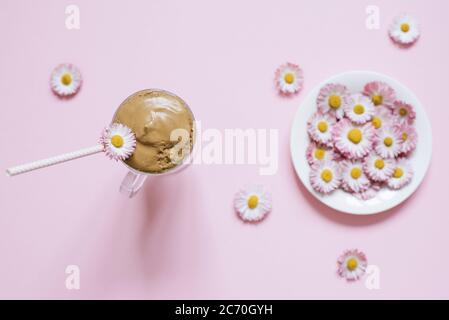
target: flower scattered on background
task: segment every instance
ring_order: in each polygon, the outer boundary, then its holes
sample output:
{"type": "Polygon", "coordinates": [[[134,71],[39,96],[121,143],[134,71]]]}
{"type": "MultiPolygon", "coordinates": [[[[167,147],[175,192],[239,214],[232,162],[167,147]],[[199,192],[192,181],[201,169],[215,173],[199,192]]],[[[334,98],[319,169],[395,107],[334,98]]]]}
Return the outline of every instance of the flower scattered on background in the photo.
{"type": "Polygon", "coordinates": [[[337,163],[333,161],[321,161],[323,162],[318,162],[312,166],[310,173],[310,181],[312,186],[316,191],[321,193],[326,194],[330,193],[335,190],[340,186],[341,180],[341,176],[340,169],[337,163]]]}
{"type": "Polygon", "coordinates": [[[302,88],[304,80],[303,72],[298,65],[291,63],[287,63],[277,68],[275,75],[275,80],[276,86],[279,92],[284,95],[292,95],[298,93],[302,88]]]}
{"type": "Polygon", "coordinates": [[[376,107],[384,106],[391,109],[396,98],[396,94],[393,88],[392,88],[387,84],[383,82],[378,81],[374,81],[366,84],[363,91],[364,95],[368,96],[376,107]]]}
{"type": "Polygon", "coordinates": [[[104,150],[106,154],[110,159],[119,160],[125,160],[132,155],[135,149],[136,145],[136,141],[135,134],[127,126],[118,123],[114,123],[109,126],[105,128],[100,139],[100,143],[104,146],[104,150]]]}
{"type": "Polygon", "coordinates": [[[401,45],[410,45],[416,42],[420,35],[418,24],[415,18],[407,14],[403,14],[395,18],[390,26],[389,30],[389,34],[392,40],[397,43],[401,45]]]}
{"type": "Polygon", "coordinates": [[[403,158],[396,161],[393,175],[390,177],[387,183],[389,188],[396,190],[400,189],[408,184],[412,179],[413,175],[413,171],[407,159],[403,158]]]}
{"type": "Polygon", "coordinates": [[[271,211],[272,207],[272,203],[271,196],[267,190],[262,186],[257,185],[241,190],[237,192],[234,198],[234,206],[237,213],[242,220],[250,222],[256,222],[261,220],[271,211]]]}
{"type": "Polygon", "coordinates": [[[332,117],[328,114],[323,114],[319,112],[315,112],[308,121],[307,126],[308,133],[311,139],[316,142],[328,146],[332,146],[333,144],[332,137],[332,133],[333,127],[337,121],[332,117]]]}
{"type": "Polygon", "coordinates": [[[82,80],[81,74],[77,67],[72,64],[61,64],[52,71],[50,82],[52,90],[55,94],[61,97],[67,97],[75,95],[79,90],[81,86],[82,80]]]}
{"type": "Polygon", "coordinates": [[[326,84],[326,85],[320,89],[317,99],[317,104],[318,110],[322,113],[328,113],[334,116],[338,119],[343,118],[344,114],[344,110],[347,105],[351,103],[351,97],[349,92],[346,86],[339,84],[331,84],[326,84]]]}
{"type": "Polygon", "coordinates": [[[347,250],[341,255],[337,261],[337,265],[338,269],[337,271],[339,276],[349,281],[354,281],[359,279],[365,274],[367,266],[367,259],[365,254],[357,249],[347,250]]]}

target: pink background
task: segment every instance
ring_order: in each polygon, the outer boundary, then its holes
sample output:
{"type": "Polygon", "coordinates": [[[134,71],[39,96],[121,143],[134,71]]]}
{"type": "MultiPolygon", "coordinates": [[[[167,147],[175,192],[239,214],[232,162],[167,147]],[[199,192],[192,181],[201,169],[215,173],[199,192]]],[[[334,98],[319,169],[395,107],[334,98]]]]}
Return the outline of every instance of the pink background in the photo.
{"type": "Polygon", "coordinates": [[[73,2],[2,0],[0,6],[0,90],[2,98],[2,113],[0,167],[2,171],[10,166],[91,145],[122,100],[132,92],[149,87],[163,88],[178,94],[188,102],[205,128],[278,128],[280,133],[279,170],[275,176],[259,176],[256,166],[193,166],[180,174],[151,180],[136,198],[129,200],[119,194],[117,189],[126,169],[99,155],[13,178],[0,174],[0,298],[7,298],[296,298],[449,298],[449,279],[447,185],[449,178],[447,159],[449,44],[448,1],[359,1],[180,1],[73,1],[81,9],[81,30],[71,32],[65,28],[65,6],[73,2]],[[391,75],[413,90],[425,106],[433,128],[434,150],[431,167],[420,189],[400,207],[376,216],[358,217],[341,214],[325,207],[308,195],[294,174],[289,153],[289,132],[294,113],[309,90],[324,79],[336,73],[355,69],[367,69],[391,75]],[[274,210],[268,218],[258,225],[243,224],[236,216],[232,207],[234,192],[247,183],[262,183],[273,192],[274,210]],[[355,247],[365,250],[370,264],[379,265],[381,272],[381,289],[368,291],[363,281],[349,284],[336,276],[336,259],[343,250],[355,247]],[[85,81],[81,92],[71,100],[61,101],[51,94],[48,82],[51,69],[61,62],[72,62],[81,69],[85,81]],[[415,46],[407,50],[395,48],[387,36],[387,27],[394,16],[405,11],[415,15],[421,23],[422,37],[415,46]],[[304,70],[306,79],[303,93],[292,99],[284,99],[276,95],[272,84],[275,68],[286,61],[298,63],[304,70]],[[81,290],[65,289],[65,266],[74,264],[81,268],[81,290]],[[380,6],[381,30],[367,30],[365,7],[371,4],[380,6]]]}

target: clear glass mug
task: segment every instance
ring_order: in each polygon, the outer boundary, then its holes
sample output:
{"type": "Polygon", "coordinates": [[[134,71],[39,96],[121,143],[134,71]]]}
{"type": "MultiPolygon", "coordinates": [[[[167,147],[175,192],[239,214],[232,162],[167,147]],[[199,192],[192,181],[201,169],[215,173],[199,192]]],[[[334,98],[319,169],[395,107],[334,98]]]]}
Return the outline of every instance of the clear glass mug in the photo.
{"type": "MultiPolygon", "coordinates": [[[[192,139],[193,139],[192,148],[187,155],[185,155],[181,162],[174,167],[166,171],[159,173],[152,173],[140,171],[130,166],[125,162],[121,161],[127,168],[129,170],[122,182],[120,186],[120,192],[125,195],[131,198],[141,189],[145,182],[148,177],[155,176],[163,176],[172,174],[177,173],[189,166],[192,162],[194,152],[197,138],[197,133],[194,114],[186,102],[178,96],[170,92],[165,90],[155,89],[144,89],[147,90],[162,92],[171,95],[179,99],[184,102],[184,106],[189,110],[192,116],[193,120],[193,131],[194,133],[192,139]]],[[[113,117],[114,121],[116,114],[123,102],[117,109],[113,117]]],[[[138,92],[131,94],[131,96],[137,93],[138,92]]],[[[127,99],[123,100],[126,101],[127,99]]]]}

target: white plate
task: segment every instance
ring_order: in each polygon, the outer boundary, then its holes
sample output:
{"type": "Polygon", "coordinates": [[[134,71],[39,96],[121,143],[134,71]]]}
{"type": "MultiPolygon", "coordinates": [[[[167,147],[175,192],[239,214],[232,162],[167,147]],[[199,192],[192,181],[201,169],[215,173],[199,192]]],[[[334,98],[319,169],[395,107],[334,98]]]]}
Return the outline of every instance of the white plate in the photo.
{"type": "Polygon", "coordinates": [[[379,213],[394,207],[406,200],[418,187],[422,181],[429,166],[432,152],[432,146],[431,127],[423,107],[415,95],[407,88],[396,80],[381,74],[369,71],[351,71],[331,77],[313,89],[306,98],[296,113],[291,131],[291,156],[296,171],[300,179],[309,192],[325,205],[342,212],[360,215],[379,213]],[[395,89],[397,98],[413,105],[416,112],[416,119],[414,124],[418,134],[418,142],[417,147],[410,159],[414,172],[414,176],[411,182],[405,187],[397,191],[382,188],[375,198],[365,201],[360,200],[353,196],[341,190],[337,190],[329,195],[323,195],[315,191],[310,184],[309,177],[310,167],[305,156],[309,141],[307,130],[307,120],[317,110],[316,99],[321,87],[328,83],[340,83],[347,86],[351,93],[360,92],[366,83],[372,81],[384,81],[395,89]]]}

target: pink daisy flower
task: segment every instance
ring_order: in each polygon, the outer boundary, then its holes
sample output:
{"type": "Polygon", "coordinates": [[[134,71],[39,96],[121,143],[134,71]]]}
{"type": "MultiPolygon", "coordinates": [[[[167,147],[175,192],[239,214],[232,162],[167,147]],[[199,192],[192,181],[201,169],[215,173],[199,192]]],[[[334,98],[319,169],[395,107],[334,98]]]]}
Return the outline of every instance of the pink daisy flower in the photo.
{"type": "Polygon", "coordinates": [[[376,129],[381,129],[381,128],[390,126],[392,117],[392,111],[388,108],[375,108],[375,112],[371,120],[372,126],[376,129]]]}
{"type": "Polygon", "coordinates": [[[416,114],[412,105],[409,104],[399,100],[394,102],[393,113],[401,123],[405,122],[412,125],[416,117],[416,114]]]}
{"type": "Polygon", "coordinates": [[[364,160],[364,165],[363,167],[364,171],[371,180],[375,182],[383,182],[388,180],[394,173],[395,163],[394,159],[386,159],[381,157],[374,152],[367,156],[364,160]]]}
{"type": "Polygon", "coordinates": [[[366,191],[371,185],[370,181],[365,174],[363,170],[363,163],[360,161],[344,161],[340,164],[342,179],[342,187],[345,191],[349,192],[353,192],[357,193],[366,191]]]}
{"type": "Polygon", "coordinates": [[[359,279],[365,274],[367,266],[368,265],[366,256],[363,252],[356,249],[348,250],[343,253],[337,261],[337,265],[338,269],[337,271],[338,275],[345,279],[349,281],[354,281],[359,279]]]}
{"type": "Polygon", "coordinates": [[[396,161],[393,174],[389,179],[387,182],[389,188],[396,190],[400,189],[408,184],[409,184],[412,179],[413,175],[413,170],[410,164],[406,158],[401,158],[396,161]]]}
{"type": "Polygon", "coordinates": [[[344,110],[346,117],[350,119],[353,122],[357,124],[363,124],[371,120],[375,112],[375,108],[374,105],[369,98],[361,94],[352,95],[351,103],[345,106],[344,110]]]}
{"type": "Polygon", "coordinates": [[[402,149],[403,140],[398,131],[391,127],[385,127],[382,129],[377,131],[377,134],[374,140],[374,148],[377,154],[384,158],[395,158],[401,153],[402,149]]]}
{"type": "Polygon", "coordinates": [[[297,94],[302,88],[304,80],[303,72],[298,65],[291,63],[287,63],[277,68],[275,75],[275,83],[278,90],[281,94],[286,95],[290,95],[297,94]]]}
{"type": "Polygon", "coordinates": [[[316,191],[324,194],[328,194],[335,190],[340,186],[341,180],[341,176],[339,167],[337,163],[333,161],[322,161],[313,165],[310,174],[310,181],[313,188],[316,191]]]}
{"type": "Polygon", "coordinates": [[[363,91],[363,94],[369,97],[375,106],[384,106],[390,108],[392,108],[394,102],[396,98],[395,99],[396,94],[393,88],[387,84],[383,82],[378,81],[374,81],[366,84],[363,91]]]}
{"type": "Polygon", "coordinates": [[[372,183],[370,187],[368,187],[368,189],[362,192],[354,193],[354,196],[360,200],[365,201],[372,199],[376,196],[381,189],[383,187],[379,184],[377,183],[372,183]]]}
{"type": "Polygon", "coordinates": [[[317,102],[318,110],[323,113],[328,113],[334,116],[338,119],[343,118],[344,114],[344,109],[347,105],[351,103],[351,97],[349,92],[345,85],[337,84],[326,84],[320,91],[317,98],[317,102]]]}
{"type": "Polygon", "coordinates": [[[333,153],[332,149],[314,142],[311,142],[308,147],[306,151],[306,155],[307,159],[308,162],[311,166],[318,162],[324,161],[328,161],[333,160],[333,153]]]}
{"type": "Polygon", "coordinates": [[[342,119],[334,126],[333,135],[335,148],[348,159],[360,159],[369,154],[372,149],[375,132],[373,126],[369,123],[361,126],[352,123],[347,119],[342,119]]]}
{"type": "Polygon", "coordinates": [[[394,130],[396,130],[399,134],[402,140],[402,144],[401,153],[405,155],[408,155],[414,151],[417,145],[417,141],[418,137],[417,133],[414,127],[405,123],[401,123],[403,124],[397,124],[394,126],[394,130]]]}
{"type": "Polygon", "coordinates": [[[314,113],[308,121],[308,125],[307,127],[308,133],[311,139],[318,143],[331,147],[333,144],[332,137],[332,133],[333,127],[337,121],[332,117],[328,114],[323,114],[319,112],[314,113]]]}
{"type": "Polygon", "coordinates": [[[394,42],[400,45],[409,46],[416,42],[419,38],[420,34],[419,26],[416,19],[412,16],[407,14],[402,14],[394,19],[392,23],[389,28],[389,35],[394,42]]]}

